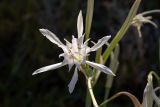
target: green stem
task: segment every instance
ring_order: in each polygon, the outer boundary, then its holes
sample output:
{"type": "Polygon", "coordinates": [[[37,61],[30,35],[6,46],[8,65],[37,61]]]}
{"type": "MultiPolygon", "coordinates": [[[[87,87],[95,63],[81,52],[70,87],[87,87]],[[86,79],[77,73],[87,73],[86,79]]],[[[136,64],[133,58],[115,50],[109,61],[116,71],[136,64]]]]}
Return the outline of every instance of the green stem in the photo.
{"type": "Polygon", "coordinates": [[[87,5],[87,10],[86,19],[85,32],[86,40],[89,38],[91,27],[93,15],[94,5],[94,0],[88,0],[87,5]]]}
{"type": "MultiPolygon", "coordinates": [[[[111,58],[110,62],[110,66],[109,67],[112,71],[115,75],[116,74],[118,67],[119,63],[118,59],[119,53],[119,45],[116,46],[118,47],[116,47],[114,52],[111,53],[111,57],[109,58],[111,58]]],[[[110,91],[112,87],[114,77],[109,75],[107,75],[105,86],[105,93],[104,100],[108,99],[110,91]]],[[[106,107],[107,106],[107,102],[106,105],[105,103],[103,107],[106,107]]]]}
{"type": "MultiPolygon", "coordinates": [[[[108,99],[109,95],[112,85],[113,81],[113,77],[112,77],[108,75],[106,80],[105,91],[104,100],[108,99]]],[[[107,105],[107,103],[102,106],[104,107],[108,106],[107,105]]]]}
{"type": "Polygon", "coordinates": [[[104,60],[104,64],[106,62],[109,56],[113,50],[122,38],[127,31],[130,26],[133,19],[136,14],[141,1],[142,0],[136,0],[131,9],[128,16],[127,17],[123,25],[116,35],[115,37],[110,44],[110,45],[106,50],[103,55],[104,60]]]}
{"type": "Polygon", "coordinates": [[[93,78],[89,77],[88,79],[88,83],[87,86],[88,84],[88,89],[91,96],[91,97],[94,107],[99,107],[95,97],[92,89],[91,80],[93,78]]]}
{"type": "Polygon", "coordinates": [[[100,63],[100,57],[102,52],[102,48],[99,48],[96,52],[96,56],[95,61],[96,63],[100,63]]]}
{"type": "Polygon", "coordinates": [[[159,44],[158,49],[159,47],[159,53],[158,51],[159,55],[159,57],[158,55],[159,59],[158,63],[160,64],[160,37],[157,39],[159,39],[159,43],[157,44],[159,44]]]}
{"type": "Polygon", "coordinates": [[[154,71],[150,71],[152,72],[148,73],[154,75],[158,82],[160,82],[160,78],[154,71]]]}
{"type": "Polygon", "coordinates": [[[87,89],[86,100],[85,107],[91,107],[91,98],[88,88],[87,89]]]}
{"type": "MultiPolygon", "coordinates": [[[[91,27],[93,15],[94,5],[94,0],[88,0],[87,3],[87,10],[86,17],[85,30],[85,39],[87,40],[89,38],[91,27]]],[[[91,98],[89,94],[89,92],[87,89],[86,100],[86,107],[91,107],[91,98]]]]}
{"type": "MultiPolygon", "coordinates": [[[[104,99],[108,99],[111,87],[105,87],[105,91],[106,89],[104,99]]],[[[106,104],[102,107],[106,107],[107,106],[107,102],[106,104]]]]}

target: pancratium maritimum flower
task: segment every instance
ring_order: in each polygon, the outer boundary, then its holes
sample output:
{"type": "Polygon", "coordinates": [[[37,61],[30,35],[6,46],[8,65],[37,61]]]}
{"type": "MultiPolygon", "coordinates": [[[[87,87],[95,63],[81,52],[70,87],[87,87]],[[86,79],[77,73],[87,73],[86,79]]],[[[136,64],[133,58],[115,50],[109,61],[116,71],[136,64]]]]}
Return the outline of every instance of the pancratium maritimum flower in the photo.
{"type": "Polygon", "coordinates": [[[114,75],[110,69],[105,66],[101,64],[96,63],[86,60],[86,58],[89,54],[90,52],[95,51],[101,47],[108,41],[111,36],[106,36],[102,38],[92,47],[91,48],[87,46],[87,44],[88,40],[83,43],[84,38],[83,29],[83,20],[82,13],[81,10],[78,16],[77,22],[78,38],[75,38],[73,35],[72,38],[72,43],[71,43],[65,39],[64,40],[66,41],[66,45],[63,44],[56,35],[49,31],[50,30],[44,29],[40,29],[40,32],[48,39],[53,43],[57,45],[58,47],[62,48],[62,49],[64,53],[60,54],[59,57],[64,57],[64,59],[62,62],[55,64],[43,67],[37,70],[32,74],[34,75],[43,72],[51,70],[56,69],[63,66],[68,64],[69,68],[69,72],[72,67],[72,66],[75,65],[76,65],[74,73],[72,78],[68,86],[69,88],[69,92],[71,93],[74,89],[76,83],[78,79],[78,70],[80,70],[80,66],[84,64],[87,64],[94,68],[107,74],[114,75]]]}
{"type": "Polygon", "coordinates": [[[160,10],[149,10],[151,11],[147,11],[142,13],[137,14],[133,19],[132,23],[131,24],[135,27],[137,28],[139,36],[140,38],[142,36],[141,32],[141,28],[143,25],[144,24],[148,23],[152,25],[156,28],[158,28],[158,26],[156,25],[157,24],[152,21],[150,20],[152,20],[152,16],[145,16],[152,13],[160,13],[160,10]]]}

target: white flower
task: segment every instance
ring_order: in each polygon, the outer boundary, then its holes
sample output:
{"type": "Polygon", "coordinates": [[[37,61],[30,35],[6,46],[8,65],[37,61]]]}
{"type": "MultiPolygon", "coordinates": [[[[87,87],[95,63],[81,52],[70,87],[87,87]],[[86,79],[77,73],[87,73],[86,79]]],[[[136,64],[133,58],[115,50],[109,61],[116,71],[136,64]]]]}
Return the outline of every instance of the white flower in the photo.
{"type": "Polygon", "coordinates": [[[62,48],[62,49],[64,53],[60,54],[59,57],[64,57],[64,58],[63,62],[62,62],[55,64],[40,68],[41,69],[36,70],[33,74],[34,75],[43,72],[55,69],[63,66],[68,64],[69,68],[69,72],[73,65],[76,65],[74,73],[72,78],[68,86],[69,87],[69,91],[71,94],[74,89],[76,83],[78,79],[78,72],[76,71],[80,70],[81,63],[82,64],[87,64],[94,68],[107,74],[114,75],[110,69],[105,66],[101,64],[99,64],[92,62],[86,60],[86,58],[89,54],[90,52],[95,51],[101,47],[108,41],[111,36],[106,36],[102,38],[92,47],[91,48],[87,46],[87,42],[90,40],[88,40],[83,43],[84,38],[83,31],[83,20],[82,13],[81,10],[78,16],[77,22],[78,38],[74,38],[76,37],[72,36],[72,41],[71,43],[64,39],[66,41],[66,45],[63,44],[56,35],[49,31],[50,30],[44,29],[40,29],[40,32],[48,39],[53,43],[57,45],[58,47],[62,48]]]}
{"type": "Polygon", "coordinates": [[[133,19],[132,23],[131,24],[135,27],[137,28],[139,36],[140,38],[142,36],[141,32],[141,28],[143,25],[144,24],[148,23],[152,25],[156,28],[158,28],[158,26],[156,25],[157,24],[152,21],[150,20],[152,20],[152,16],[144,16],[152,13],[159,13],[160,11],[160,10],[150,10],[152,11],[147,11],[136,15],[133,19]]]}
{"type": "Polygon", "coordinates": [[[157,91],[153,89],[152,75],[153,74],[149,74],[148,77],[148,82],[145,88],[143,98],[142,107],[153,107],[153,102],[154,100],[159,107],[160,105],[160,99],[157,97],[155,91],[157,91]]]}

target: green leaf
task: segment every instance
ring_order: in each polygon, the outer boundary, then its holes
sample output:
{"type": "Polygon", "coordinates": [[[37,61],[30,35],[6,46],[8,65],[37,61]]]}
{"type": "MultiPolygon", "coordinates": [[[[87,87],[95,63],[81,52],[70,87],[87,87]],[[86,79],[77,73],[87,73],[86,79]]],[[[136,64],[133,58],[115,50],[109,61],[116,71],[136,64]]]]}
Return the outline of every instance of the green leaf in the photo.
{"type": "Polygon", "coordinates": [[[139,6],[141,2],[141,0],[136,0],[133,5],[124,23],[118,32],[115,37],[110,44],[110,45],[105,51],[103,55],[104,60],[104,64],[106,62],[109,56],[113,50],[125,34],[130,26],[133,19],[137,12],[139,6]]]}
{"type": "Polygon", "coordinates": [[[86,19],[85,32],[86,40],[89,38],[91,27],[93,15],[94,5],[94,0],[88,0],[87,5],[87,10],[86,19]]]}
{"type": "Polygon", "coordinates": [[[120,96],[123,95],[128,96],[132,101],[134,105],[134,107],[141,107],[141,105],[137,98],[132,94],[128,92],[119,92],[117,93],[107,100],[106,100],[102,103],[101,103],[99,107],[105,106],[103,105],[105,104],[120,96]]]}
{"type": "MultiPolygon", "coordinates": [[[[119,50],[119,45],[117,45],[114,51],[114,52],[111,53],[111,57],[109,58],[111,58],[110,63],[110,68],[114,74],[116,74],[119,64],[118,58],[120,49],[119,50]]],[[[105,85],[105,93],[104,100],[108,98],[110,91],[112,87],[114,76],[107,75],[107,77],[105,85]]],[[[107,104],[106,104],[102,107],[106,107],[107,104]]]]}

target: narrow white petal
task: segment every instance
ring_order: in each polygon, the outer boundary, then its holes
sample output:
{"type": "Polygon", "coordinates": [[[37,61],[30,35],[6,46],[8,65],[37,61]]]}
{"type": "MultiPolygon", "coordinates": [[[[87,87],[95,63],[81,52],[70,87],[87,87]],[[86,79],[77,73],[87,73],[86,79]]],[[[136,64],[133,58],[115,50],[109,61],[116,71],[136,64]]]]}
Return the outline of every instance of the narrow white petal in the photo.
{"type": "Polygon", "coordinates": [[[63,53],[59,54],[59,58],[64,57],[64,55],[66,54],[63,53]]]}
{"type": "Polygon", "coordinates": [[[71,49],[75,52],[78,52],[78,48],[77,37],[76,39],[73,35],[72,37],[72,48],[74,49],[71,49]]]}
{"type": "Polygon", "coordinates": [[[72,93],[78,80],[78,72],[76,67],[72,78],[69,84],[68,83],[69,92],[72,93]]]}
{"type": "Polygon", "coordinates": [[[50,31],[46,29],[39,29],[42,34],[53,43],[57,45],[62,48],[64,52],[67,52],[68,51],[66,47],[59,39],[55,34],[50,31]]]}
{"type": "Polygon", "coordinates": [[[62,62],[61,62],[56,64],[55,64],[43,67],[39,69],[38,69],[34,72],[33,72],[32,76],[33,75],[47,71],[51,70],[56,69],[65,65],[67,64],[62,62]]]}
{"type": "Polygon", "coordinates": [[[160,105],[160,97],[159,99],[155,92],[154,90],[152,94],[153,96],[153,98],[157,105],[160,105]]]}
{"type": "Polygon", "coordinates": [[[66,41],[66,45],[69,49],[70,47],[71,49],[72,45],[68,40],[64,39],[66,41]]]}
{"type": "Polygon", "coordinates": [[[78,47],[81,48],[82,48],[84,37],[84,35],[83,35],[77,39],[78,43],[78,47]]]}
{"type": "Polygon", "coordinates": [[[146,22],[150,23],[152,25],[156,28],[158,28],[157,24],[154,22],[150,20],[146,20],[146,22]]]}
{"type": "Polygon", "coordinates": [[[75,63],[76,67],[76,69],[77,67],[80,72],[80,63],[75,63]]]}
{"type": "Polygon", "coordinates": [[[142,103],[143,107],[152,107],[153,105],[153,90],[154,92],[153,88],[152,77],[151,73],[149,76],[148,74],[148,81],[146,86],[144,90],[143,98],[143,102],[142,103]]]}
{"type": "Polygon", "coordinates": [[[87,64],[98,70],[107,74],[109,74],[115,76],[115,74],[107,67],[101,64],[93,63],[95,62],[86,61],[87,64]]]}
{"type": "Polygon", "coordinates": [[[82,11],[80,11],[77,19],[77,24],[78,38],[80,38],[82,36],[83,32],[83,20],[82,11]]]}
{"type": "Polygon", "coordinates": [[[142,103],[143,107],[152,107],[153,106],[153,102],[152,91],[153,91],[151,86],[148,84],[147,84],[144,90],[143,98],[143,102],[142,103]]]}
{"type": "Polygon", "coordinates": [[[50,31],[46,29],[39,29],[42,34],[53,43],[59,46],[62,45],[63,45],[63,44],[55,34],[50,31]]]}
{"type": "Polygon", "coordinates": [[[111,36],[106,36],[102,38],[98,40],[98,41],[91,49],[90,47],[90,51],[95,51],[101,47],[105,44],[106,44],[108,40],[109,40],[111,36]]]}
{"type": "Polygon", "coordinates": [[[69,72],[71,70],[74,64],[75,63],[70,63],[68,64],[69,72]]]}

